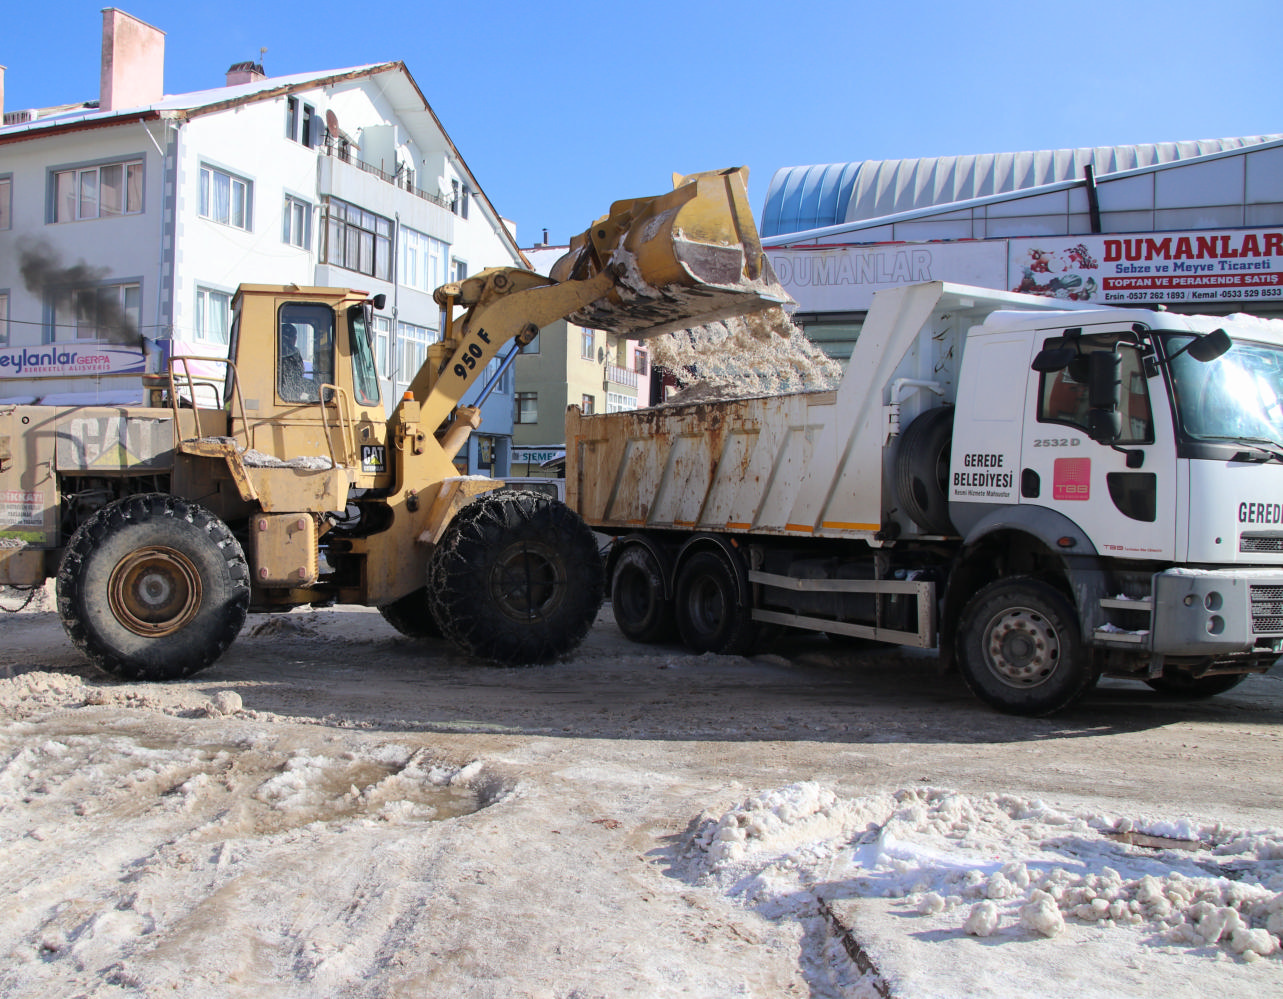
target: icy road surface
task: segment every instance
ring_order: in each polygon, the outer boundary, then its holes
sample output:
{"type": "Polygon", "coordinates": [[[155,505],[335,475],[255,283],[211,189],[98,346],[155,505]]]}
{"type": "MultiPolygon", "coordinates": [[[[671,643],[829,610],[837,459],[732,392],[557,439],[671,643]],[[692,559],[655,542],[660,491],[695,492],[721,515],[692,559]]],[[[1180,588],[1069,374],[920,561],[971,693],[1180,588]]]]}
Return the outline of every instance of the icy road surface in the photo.
{"type": "Polygon", "coordinates": [[[844,651],[821,638],[797,637],[750,661],[626,642],[606,611],[576,656],[551,668],[500,669],[467,663],[441,642],[414,643],[395,634],[375,612],[341,609],[252,618],[226,657],[195,679],[167,685],[117,684],[85,664],[48,611],[3,615],[0,681],[0,996],[357,997],[875,996],[928,997],[1283,996],[1283,774],[1283,674],[1255,677],[1225,696],[1192,704],[1162,698],[1136,683],[1106,682],[1075,711],[1049,721],[1005,717],[982,707],[925,655],[844,651]]]}

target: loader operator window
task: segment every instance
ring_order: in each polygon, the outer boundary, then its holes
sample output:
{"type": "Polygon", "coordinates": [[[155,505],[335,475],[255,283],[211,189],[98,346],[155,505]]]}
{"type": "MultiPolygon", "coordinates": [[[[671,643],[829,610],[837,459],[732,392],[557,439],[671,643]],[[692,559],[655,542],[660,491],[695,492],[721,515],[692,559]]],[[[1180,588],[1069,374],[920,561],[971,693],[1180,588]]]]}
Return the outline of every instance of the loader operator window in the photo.
{"type": "Polygon", "coordinates": [[[321,385],[334,382],[334,314],[329,306],[307,303],[290,303],[280,309],[277,370],[278,393],[284,402],[312,402],[319,400],[321,385]]]}
{"type": "Polygon", "coordinates": [[[1122,420],[1122,434],[1117,444],[1144,444],[1153,442],[1153,422],[1148,389],[1139,348],[1118,335],[1103,334],[1073,338],[1050,338],[1043,344],[1047,348],[1074,347],[1080,351],[1080,357],[1060,371],[1043,373],[1041,377],[1038,414],[1039,422],[1069,425],[1087,432],[1089,403],[1087,379],[1087,355],[1093,352],[1118,350],[1122,360],[1121,371],[1120,413],[1122,420]]]}
{"type": "Polygon", "coordinates": [[[352,306],[348,312],[350,343],[350,354],[352,363],[354,395],[358,403],[364,405],[377,405],[379,401],[379,389],[371,334],[366,306],[352,306]]]}

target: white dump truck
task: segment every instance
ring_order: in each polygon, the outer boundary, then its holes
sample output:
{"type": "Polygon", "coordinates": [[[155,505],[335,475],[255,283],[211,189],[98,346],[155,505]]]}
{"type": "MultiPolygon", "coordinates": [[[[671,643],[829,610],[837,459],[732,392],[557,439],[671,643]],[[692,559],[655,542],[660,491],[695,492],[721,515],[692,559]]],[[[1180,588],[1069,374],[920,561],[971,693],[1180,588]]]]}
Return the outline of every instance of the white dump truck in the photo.
{"type": "Polygon", "coordinates": [[[748,654],[780,626],[823,632],[833,639],[936,648],[979,698],[1004,711],[1037,716],[1064,709],[1106,675],[1134,677],[1161,691],[1194,698],[1214,695],[1271,666],[1283,650],[1283,323],[1243,316],[1205,317],[1135,309],[1081,307],[1062,301],[935,282],[878,292],[837,390],[681,404],[603,415],[567,414],[567,500],[594,530],[614,535],[607,566],[613,614],[623,633],[640,642],[680,639],[692,650],[748,654]]]}

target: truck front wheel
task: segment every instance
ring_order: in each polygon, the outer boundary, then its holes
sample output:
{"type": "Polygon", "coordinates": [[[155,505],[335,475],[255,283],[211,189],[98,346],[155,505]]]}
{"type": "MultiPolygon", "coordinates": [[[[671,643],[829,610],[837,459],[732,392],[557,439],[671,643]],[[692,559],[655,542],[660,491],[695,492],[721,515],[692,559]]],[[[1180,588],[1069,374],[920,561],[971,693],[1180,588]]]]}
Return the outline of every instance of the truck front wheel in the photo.
{"type": "Polygon", "coordinates": [[[619,557],[614,566],[611,584],[611,605],[615,620],[622,633],[634,642],[653,643],[668,641],[677,636],[673,604],[665,598],[662,571],[654,555],[641,544],[631,544],[619,557]]]}
{"type": "Polygon", "coordinates": [[[549,662],[577,647],[589,630],[604,598],[604,571],[594,537],[585,523],[561,502],[534,492],[502,490],[488,493],[459,510],[432,554],[428,572],[428,591],[433,615],[445,636],[470,655],[507,665],[549,662]]]}
{"type": "Polygon", "coordinates": [[[70,639],[100,668],[123,679],[170,680],[188,676],[212,664],[235,639],[245,620],[250,600],[249,569],[241,546],[222,521],[201,506],[164,494],[146,494],[124,498],[102,509],[82,525],[71,538],[57,575],[58,610],[70,639]]]}
{"type": "Polygon", "coordinates": [[[977,697],[1004,712],[1040,717],[1061,710],[1081,698],[1096,680],[1087,650],[1082,641],[1072,605],[1058,590],[1043,582],[1026,576],[997,581],[981,589],[962,611],[957,634],[959,668],[968,687],[977,697]]]}
{"type": "Polygon", "coordinates": [[[735,571],[722,554],[711,551],[702,551],[693,555],[680,569],[676,586],[676,607],[677,625],[683,641],[692,651],[699,653],[746,654],[752,651],[757,637],[757,629],[751,617],[751,608],[740,603],[735,571]]]}

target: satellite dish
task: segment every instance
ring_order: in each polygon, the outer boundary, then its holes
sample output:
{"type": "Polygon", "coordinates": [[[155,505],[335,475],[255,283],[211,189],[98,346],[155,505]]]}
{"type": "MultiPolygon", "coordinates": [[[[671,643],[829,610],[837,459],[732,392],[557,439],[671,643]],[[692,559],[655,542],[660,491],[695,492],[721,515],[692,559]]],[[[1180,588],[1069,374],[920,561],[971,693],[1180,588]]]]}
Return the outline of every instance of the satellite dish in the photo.
{"type": "Polygon", "coordinates": [[[333,110],[326,110],[326,126],[331,135],[337,136],[339,133],[338,119],[333,110]]]}

